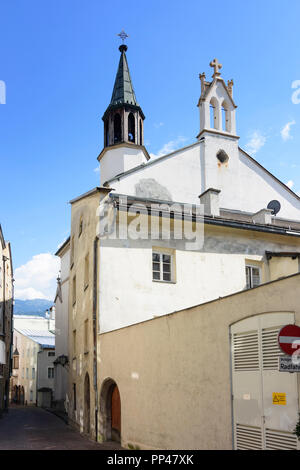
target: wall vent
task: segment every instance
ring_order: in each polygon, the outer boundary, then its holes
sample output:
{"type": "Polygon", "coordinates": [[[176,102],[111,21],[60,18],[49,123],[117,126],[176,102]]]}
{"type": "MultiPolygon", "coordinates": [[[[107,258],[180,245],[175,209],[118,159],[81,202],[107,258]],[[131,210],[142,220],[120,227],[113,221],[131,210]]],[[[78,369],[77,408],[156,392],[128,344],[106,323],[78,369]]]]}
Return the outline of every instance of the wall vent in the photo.
{"type": "Polygon", "coordinates": [[[251,332],[239,333],[233,335],[233,351],[234,371],[252,371],[259,370],[259,360],[258,331],[249,331],[251,332]]]}
{"type": "Polygon", "coordinates": [[[278,345],[278,334],[281,328],[280,326],[275,328],[262,329],[262,357],[263,357],[262,361],[264,370],[278,370],[278,357],[285,355],[280,349],[278,345]]]}
{"type": "Polygon", "coordinates": [[[236,424],[236,450],[262,450],[262,432],[260,427],[248,426],[246,425],[236,424]]]}
{"type": "Polygon", "coordinates": [[[297,450],[297,437],[289,432],[284,432],[268,429],[266,429],[265,437],[266,441],[266,450],[297,450]]]}

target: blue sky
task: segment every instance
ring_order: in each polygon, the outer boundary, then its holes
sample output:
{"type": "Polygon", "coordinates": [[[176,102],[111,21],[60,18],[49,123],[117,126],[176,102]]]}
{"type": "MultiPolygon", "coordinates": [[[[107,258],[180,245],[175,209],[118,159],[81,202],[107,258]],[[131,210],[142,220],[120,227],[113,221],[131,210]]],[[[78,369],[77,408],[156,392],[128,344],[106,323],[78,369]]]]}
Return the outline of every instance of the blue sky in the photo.
{"type": "Polygon", "coordinates": [[[119,58],[119,33],[123,28],[129,35],[127,57],[137,98],[145,114],[145,142],[149,152],[156,154],[166,152],[194,141],[199,129],[199,120],[197,104],[200,93],[199,73],[205,71],[208,79],[212,72],[208,63],[216,56],[223,65],[222,76],[226,79],[234,79],[234,98],[237,105],[237,126],[241,146],[249,150],[255,158],[295,191],[300,193],[300,104],[292,103],[292,83],[300,79],[299,26],[300,0],[286,2],[275,0],[244,1],[238,0],[209,2],[200,0],[152,0],[146,1],[136,0],[107,2],[98,0],[16,0],[1,3],[0,56],[0,79],[6,83],[6,105],[0,105],[0,148],[1,170],[0,198],[1,206],[0,219],[5,236],[12,244],[14,267],[22,269],[16,271],[19,290],[24,289],[24,298],[39,294],[52,298],[57,265],[51,256],[68,234],[70,223],[69,200],[99,184],[99,173],[94,171],[103,143],[102,115],[110,100],[119,58]],[[38,269],[48,271],[38,285],[34,274],[38,269]]]}

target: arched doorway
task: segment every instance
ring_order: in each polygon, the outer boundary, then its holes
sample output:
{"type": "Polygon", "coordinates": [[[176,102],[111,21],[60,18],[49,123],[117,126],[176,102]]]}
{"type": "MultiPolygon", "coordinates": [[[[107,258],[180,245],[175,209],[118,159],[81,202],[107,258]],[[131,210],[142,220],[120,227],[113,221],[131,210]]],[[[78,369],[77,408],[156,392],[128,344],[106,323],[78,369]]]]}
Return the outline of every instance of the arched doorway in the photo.
{"type": "Polygon", "coordinates": [[[91,433],[90,432],[90,382],[88,373],[86,373],[84,385],[84,432],[87,434],[91,433]]]}
{"type": "Polygon", "coordinates": [[[101,389],[100,400],[100,431],[102,435],[104,440],[113,440],[117,442],[121,442],[121,402],[119,390],[117,385],[114,380],[109,378],[104,381],[101,389]]]}

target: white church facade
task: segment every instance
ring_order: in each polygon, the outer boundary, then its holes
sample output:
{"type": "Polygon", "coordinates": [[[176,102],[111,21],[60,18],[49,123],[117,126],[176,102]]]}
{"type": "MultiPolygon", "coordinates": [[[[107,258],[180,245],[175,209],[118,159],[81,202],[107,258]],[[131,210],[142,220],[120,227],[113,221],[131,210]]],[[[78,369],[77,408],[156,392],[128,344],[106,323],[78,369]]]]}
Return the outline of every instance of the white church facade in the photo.
{"type": "MultiPolygon", "coordinates": [[[[68,307],[60,310],[68,317],[68,351],[69,369],[67,403],[69,418],[79,429],[101,440],[118,439],[124,447],[155,448],[239,448],[237,430],[257,428],[257,448],[265,448],[266,428],[257,424],[262,408],[257,411],[254,425],[246,411],[241,413],[243,423],[232,419],[237,404],[232,401],[230,389],[236,371],[230,371],[230,354],[235,355],[230,339],[232,325],[255,315],[273,315],[270,325],[275,332],[286,321],[299,323],[300,314],[295,297],[299,280],[300,238],[300,198],[240,148],[236,127],[236,105],[233,98],[233,81],[225,82],[221,76],[221,64],[215,59],[210,63],[214,71],[211,82],[201,73],[201,94],[199,99],[200,129],[195,143],[152,161],[144,144],[144,115],[134,93],[126,56],[127,45],[121,45],[120,60],[111,101],[103,116],[104,128],[104,147],[98,158],[100,165],[100,186],[72,200],[68,307]],[[220,363],[219,377],[202,361],[215,337],[217,327],[220,346],[227,352],[220,363]],[[271,299],[270,294],[273,285],[290,296],[271,299]],[[177,236],[176,230],[183,228],[191,235],[198,234],[199,240],[177,236]],[[208,381],[209,385],[200,402],[198,393],[208,381]],[[194,378],[191,390],[189,377],[194,378]],[[211,419],[205,415],[211,409],[211,419]],[[224,310],[220,317],[221,302],[224,310]]],[[[288,412],[289,419],[280,427],[278,418],[274,434],[288,433],[288,443],[297,417],[296,404],[288,412]]],[[[298,385],[290,386],[294,404],[298,402],[298,385]]],[[[242,326],[231,334],[245,334],[242,326]]],[[[279,351],[275,348],[273,352],[276,363],[279,351]]],[[[294,438],[291,445],[298,447],[294,438]]]]}

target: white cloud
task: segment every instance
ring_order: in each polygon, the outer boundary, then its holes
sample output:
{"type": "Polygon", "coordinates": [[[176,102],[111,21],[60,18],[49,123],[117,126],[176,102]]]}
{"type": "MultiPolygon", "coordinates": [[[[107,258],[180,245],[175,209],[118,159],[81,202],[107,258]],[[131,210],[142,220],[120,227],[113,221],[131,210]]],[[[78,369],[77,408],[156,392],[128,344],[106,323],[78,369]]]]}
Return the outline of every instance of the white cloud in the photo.
{"type": "Polygon", "coordinates": [[[297,123],[293,120],[285,124],[283,128],[282,128],[280,132],[281,132],[281,136],[284,141],[291,139],[293,137],[290,134],[291,126],[297,123]]]}
{"type": "Polygon", "coordinates": [[[56,289],[56,279],[59,271],[60,261],[57,257],[49,253],[42,253],[32,257],[27,263],[17,268],[14,273],[15,283],[15,298],[24,300],[38,298],[53,300],[56,289]]]}
{"type": "Polygon", "coordinates": [[[98,172],[100,172],[100,166],[97,166],[96,169],[95,167],[93,171],[97,173],[98,172]]]}
{"type": "Polygon", "coordinates": [[[291,180],[290,180],[286,183],[286,187],[287,185],[291,190],[294,185],[294,182],[291,180]]]}
{"type": "Polygon", "coordinates": [[[162,122],[158,122],[160,123],[154,123],[154,127],[157,128],[164,126],[164,123],[162,122]]]}
{"type": "Polygon", "coordinates": [[[251,134],[250,139],[246,145],[246,151],[251,154],[254,155],[260,150],[260,148],[264,146],[266,141],[266,136],[265,136],[258,131],[255,131],[251,134]]]}
{"type": "Polygon", "coordinates": [[[171,153],[179,148],[182,144],[187,142],[188,138],[181,136],[180,136],[175,139],[170,141],[163,145],[163,146],[156,154],[150,153],[150,155],[152,159],[171,153]]]}

